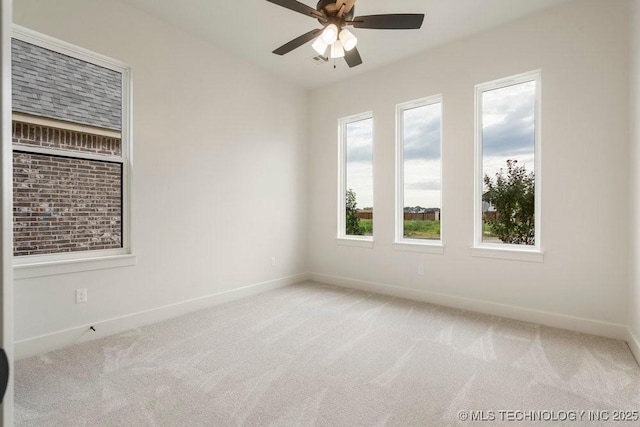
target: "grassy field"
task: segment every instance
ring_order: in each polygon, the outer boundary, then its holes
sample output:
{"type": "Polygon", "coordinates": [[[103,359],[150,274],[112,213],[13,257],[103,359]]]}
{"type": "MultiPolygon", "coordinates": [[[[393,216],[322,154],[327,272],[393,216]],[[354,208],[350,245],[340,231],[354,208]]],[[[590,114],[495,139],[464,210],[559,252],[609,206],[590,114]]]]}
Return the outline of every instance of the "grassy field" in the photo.
{"type": "Polygon", "coordinates": [[[491,224],[488,223],[483,221],[483,240],[492,241],[500,241],[500,239],[493,234],[493,230],[491,224]]]}
{"type": "Polygon", "coordinates": [[[440,239],[441,227],[440,221],[422,220],[404,220],[404,237],[414,239],[427,239],[436,240],[440,239]]]}
{"type": "MultiPolygon", "coordinates": [[[[428,239],[435,240],[440,239],[440,221],[420,220],[406,220],[404,223],[404,238],[421,239],[428,239]]],[[[483,240],[494,241],[500,241],[492,232],[491,225],[485,222],[483,225],[483,240]]],[[[364,231],[364,235],[370,236],[373,235],[373,220],[361,219],[360,224],[364,231]]]]}
{"type": "Polygon", "coordinates": [[[367,219],[360,219],[360,225],[363,229],[364,231],[364,235],[370,236],[373,235],[373,220],[367,219]]]}
{"type": "MultiPolygon", "coordinates": [[[[418,239],[440,239],[440,221],[420,220],[406,220],[404,223],[404,237],[418,239]]],[[[360,219],[360,225],[364,230],[364,235],[373,235],[373,227],[372,220],[360,219]]]]}

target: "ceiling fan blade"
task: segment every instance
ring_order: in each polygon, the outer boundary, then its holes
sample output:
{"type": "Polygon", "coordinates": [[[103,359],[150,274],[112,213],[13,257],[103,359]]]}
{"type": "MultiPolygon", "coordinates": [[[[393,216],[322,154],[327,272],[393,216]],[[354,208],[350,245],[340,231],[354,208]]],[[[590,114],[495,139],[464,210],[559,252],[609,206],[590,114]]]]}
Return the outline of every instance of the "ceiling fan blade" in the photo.
{"type": "Polygon", "coordinates": [[[350,51],[346,51],[345,54],[345,60],[349,66],[351,68],[352,68],[359,65],[363,62],[357,48],[354,48],[350,51]]]}
{"type": "Polygon", "coordinates": [[[273,51],[274,54],[280,55],[284,55],[312,40],[317,36],[324,30],[321,29],[315,29],[294,39],[273,51]]]}
{"type": "Polygon", "coordinates": [[[425,14],[384,14],[382,15],[373,15],[356,17],[351,21],[349,23],[353,24],[355,28],[372,29],[417,29],[421,28],[425,14]]]}
{"type": "Polygon", "coordinates": [[[270,2],[291,10],[314,18],[324,18],[324,15],[320,12],[306,5],[295,0],[266,0],[270,2]]]}

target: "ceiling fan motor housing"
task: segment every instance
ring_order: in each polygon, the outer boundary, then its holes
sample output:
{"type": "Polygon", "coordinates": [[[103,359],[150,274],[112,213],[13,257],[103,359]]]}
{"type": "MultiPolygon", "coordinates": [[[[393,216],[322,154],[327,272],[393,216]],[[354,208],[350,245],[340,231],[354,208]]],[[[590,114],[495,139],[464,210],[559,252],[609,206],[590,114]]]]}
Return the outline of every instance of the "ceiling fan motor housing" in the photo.
{"type": "MultiPolygon", "coordinates": [[[[337,2],[334,0],[319,0],[316,9],[320,12],[324,14],[331,21],[337,21],[336,24],[344,25],[344,21],[349,21],[353,20],[354,15],[355,11],[355,6],[351,8],[349,12],[344,14],[342,18],[338,18],[336,15],[336,12],[328,12],[327,6],[333,5],[337,2]]],[[[320,19],[319,22],[323,23],[320,19]]]]}

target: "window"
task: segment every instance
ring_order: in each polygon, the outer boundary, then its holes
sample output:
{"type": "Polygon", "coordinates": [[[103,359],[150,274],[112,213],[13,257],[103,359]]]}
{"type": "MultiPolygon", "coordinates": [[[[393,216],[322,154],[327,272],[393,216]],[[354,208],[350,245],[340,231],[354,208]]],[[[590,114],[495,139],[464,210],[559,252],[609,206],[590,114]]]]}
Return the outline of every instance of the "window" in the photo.
{"type": "Polygon", "coordinates": [[[126,65],[28,30],[16,27],[12,41],[14,236],[14,265],[27,265],[130,254],[129,178],[131,170],[129,105],[130,101],[130,70],[126,65]]]}
{"type": "Polygon", "coordinates": [[[373,118],[371,113],[367,113],[340,120],[339,151],[340,155],[339,200],[339,213],[338,220],[339,228],[338,237],[354,240],[373,241],[373,118]]]}
{"type": "Polygon", "coordinates": [[[396,217],[396,243],[441,245],[442,196],[442,151],[441,147],[442,109],[442,97],[436,96],[397,106],[397,194],[396,217]]]}
{"type": "Polygon", "coordinates": [[[517,250],[540,250],[540,87],[541,81],[539,72],[533,72],[476,86],[477,115],[476,170],[476,214],[475,247],[517,250]]]}

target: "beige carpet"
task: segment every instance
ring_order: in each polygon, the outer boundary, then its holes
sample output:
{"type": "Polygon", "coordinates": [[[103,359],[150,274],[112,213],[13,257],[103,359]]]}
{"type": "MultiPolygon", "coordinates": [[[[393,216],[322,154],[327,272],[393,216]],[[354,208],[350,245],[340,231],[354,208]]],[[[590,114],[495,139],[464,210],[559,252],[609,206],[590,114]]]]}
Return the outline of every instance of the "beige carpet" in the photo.
{"type": "MultiPolygon", "coordinates": [[[[305,283],[219,306],[169,321],[18,362],[16,368],[16,425],[48,426],[180,426],[273,425],[292,426],[425,425],[557,425],[564,411],[640,410],[640,369],[624,342],[533,325],[431,305],[328,286],[305,283]],[[461,422],[461,411],[484,410],[476,415],[495,422],[461,422]],[[536,415],[546,422],[500,422],[502,416],[518,419],[536,415]],[[503,410],[536,412],[498,412],[503,410]]],[[[575,425],[600,425],[586,420],[607,413],[585,412],[575,425]]]]}

